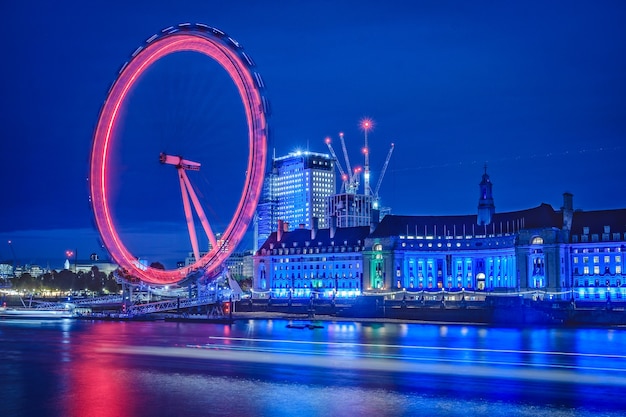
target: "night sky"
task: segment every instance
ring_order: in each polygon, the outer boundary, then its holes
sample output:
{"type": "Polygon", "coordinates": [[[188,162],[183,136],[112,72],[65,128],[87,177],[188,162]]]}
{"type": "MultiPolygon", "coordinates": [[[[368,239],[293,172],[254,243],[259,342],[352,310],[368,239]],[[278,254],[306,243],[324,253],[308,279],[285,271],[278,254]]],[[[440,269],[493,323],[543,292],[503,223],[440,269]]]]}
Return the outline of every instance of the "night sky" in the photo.
{"type": "MultiPolygon", "coordinates": [[[[370,116],[376,125],[369,135],[373,186],[392,141],[396,147],[381,189],[382,203],[398,215],[475,214],[478,200],[478,185],[486,162],[493,184],[497,212],[526,209],[546,202],[559,209],[564,191],[573,192],[575,208],[588,210],[626,207],[623,160],[626,155],[626,3],[619,1],[416,1],[301,1],[55,1],[7,0],[0,4],[2,52],[0,71],[0,177],[2,181],[0,228],[0,260],[12,259],[9,238],[19,264],[34,262],[59,268],[67,249],[78,250],[80,260],[94,252],[105,257],[92,221],[87,180],[92,136],[102,103],[121,66],[146,39],[163,28],[183,22],[202,22],[221,29],[241,43],[264,77],[271,106],[271,147],[279,156],[300,149],[327,153],[324,138],[330,135],[339,151],[338,133],[344,131],[353,165],[363,165],[361,119],[370,116]]],[[[245,168],[245,126],[235,89],[214,62],[193,54],[181,54],[161,61],[141,80],[127,104],[122,138],[116,150],[120,176],[116,188],[116,215],[128,246],[141,257],[170,262],[190,251],[174,169],[158,165],[158,152],[181,153],[204,164],[200,174],[192,178],[213,225],[226,224],[240,194],[245,168]]]]}

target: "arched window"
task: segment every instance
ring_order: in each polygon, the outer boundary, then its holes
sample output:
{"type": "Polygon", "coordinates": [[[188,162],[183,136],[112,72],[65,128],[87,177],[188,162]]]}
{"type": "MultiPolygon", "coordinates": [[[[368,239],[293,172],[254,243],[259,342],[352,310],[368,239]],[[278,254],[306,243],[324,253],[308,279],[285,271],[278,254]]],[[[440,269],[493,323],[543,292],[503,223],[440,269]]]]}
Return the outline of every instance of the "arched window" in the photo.
{"type": "Polygon", "coordinates": [[[538,236],[536,236],[532,238],[531,243],[533,245],[543,245],[544,242],[542,237],[538,236]]]}

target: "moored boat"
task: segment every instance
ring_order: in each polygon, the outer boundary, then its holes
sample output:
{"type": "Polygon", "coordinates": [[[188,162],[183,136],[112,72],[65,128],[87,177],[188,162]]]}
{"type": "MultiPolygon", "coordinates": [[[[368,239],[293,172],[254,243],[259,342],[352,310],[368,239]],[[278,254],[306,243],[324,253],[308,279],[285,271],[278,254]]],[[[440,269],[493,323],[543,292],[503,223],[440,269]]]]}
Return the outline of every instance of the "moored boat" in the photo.
{"type": "Polygon", "coordinates": [[[74,310],[71,306],[66,306],[62,309],[32,308],[26,307],[22,308],[0,307],[0,319],[44,319],[48,320],[53,319],[63,319],[76,317],[74,310]]]}

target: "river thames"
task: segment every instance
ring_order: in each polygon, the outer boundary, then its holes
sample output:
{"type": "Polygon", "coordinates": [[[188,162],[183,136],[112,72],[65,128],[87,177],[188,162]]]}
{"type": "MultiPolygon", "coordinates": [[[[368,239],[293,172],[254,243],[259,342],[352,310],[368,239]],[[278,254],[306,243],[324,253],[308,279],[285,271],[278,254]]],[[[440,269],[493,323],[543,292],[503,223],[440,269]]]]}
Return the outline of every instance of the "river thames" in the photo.
{"type": "Polygon", "coordinates": [[[204,323],[88,321],[84,320],[38,321],[0,321],[0,413],[5,416],[129,417],[134,416],[439,416],[457,415],[478,416],[622,416],[626,408],[626,329],[507,328],[464,325],[296,321],[276,319],[245,320],[229,325],[204,323]]]}

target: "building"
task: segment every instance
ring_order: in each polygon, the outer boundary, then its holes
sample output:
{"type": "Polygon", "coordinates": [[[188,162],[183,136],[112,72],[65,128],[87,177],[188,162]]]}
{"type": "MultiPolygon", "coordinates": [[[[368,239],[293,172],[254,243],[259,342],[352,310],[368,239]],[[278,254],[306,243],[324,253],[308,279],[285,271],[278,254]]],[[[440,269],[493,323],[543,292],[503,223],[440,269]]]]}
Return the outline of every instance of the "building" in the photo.
{"type": "Polygon", "coordinates": [[[335,222],[335,225],[340,228],[362,226],[374,226],[378,221],[378,211],[373,209],[374,196],[370,195],[343,193],[333,195],[328,197],[328,210],[326,218],[331,222],[335,222]]]}
{"type": "Polygon", "coordinates": [[[15,277],[19,277],[23,274],[27,273],[33,277],[36,278],[40,277],[46,273],[50,272],[50,268],[42,268],[41,266],[34,264],[27,264],[23,266],[18,266],[14,268],[13,273],[15,277]]]}
{"type": "Polygon", "coordinates": [[[479,187],[480,193],[477,213],[457,216],[414,216],[386,215],[372,232],[367,226],[287,231],[272,234],[255,255],[254,288],[258,291],[270,291],[278,296],[294,291],[320,288],[320,296],[342,296],[337,291],[356,289],[363,293],[385,294],[390,297],[408,292],[434,293],[457,292],[479,294],[499,294],[595,302],[626,301],[626,284],[624,276],[624,251],[626,247],[626,209],[591,211],[574,210],[572,193],[563,194],[563,205],[558,211],[546,203],[524,210],[496,213],[491,184],[486,169],[479,187]],[[331,255],[360,273],[343,280],[343,270],[337,271],[328,264],[331,255]],[[318,271],[334,277],[339,272],[337,284],[327,280],[318,281],[318,271]]]}
{"type": "Polygon", "coordinates": [[[267,239],[254,257],[254,266],[253,289],[255,297],[308,297],[313,296],[329,298],[334,297],[354,297],[361,294],[363,279],[363,259],[362,252],[365,248],[365,239],[370,232],[369,226],[351,227],[347,228],[307,229],[303,227],[290,231],[280,222],[281,228],[267,239]]]}
{"type": "Polygon", "coordinates": [[[363,284],[367,290],[401,290],[406,289],[429,290],[460,290],[514,292],[531,288],[558,291],[564,288],[560,266],[555,260],[561,259],[563,247],[566,243],[566,232],[561,229],[560,214],[547,204],[526,210],[494,214],[490,224],[478,225],[479,215],[441,216],[407,216],[387,215],[377,228],[366,240],[367,249],[363,252],[364,264],[369,280],[363,284]],[[555,279],[547,280],[548,275],[555,279]]]}
{"type": "Polygon", "coordinates": [[[235,279],[243,279],[252,278],[252,269],[251,265],[252,253],[251,251],[246,251],[242,252],[235,252],[231,254],[225,263],[231,277],[235,279]]]}
{"type": "Polygon", "coordinates": [[[570,244],[566,253],[569,269],[568,273],[571,277],[574,291],[574,299],[582,301],[626,301],[626,285],[624,273],[625,264],[624,257],[626,250],[626,209],[618,209],[583,212],[575,210],[572,214],[570,234],[570,244]]]}
{"type": "Polygon", "coordinates": [[[256,242],[260,246],[278,226],[278,218],[295,228],[302,224],[306,228],[311,228],[314,217],[318,219],[320,228],[327,227],[325,218],[327,198],[336,192],[336,184],[333,160],[329,155],[307,151],[291,153],[283,157],[273,158],[271,171],[266,178],[263,195],[257,209],[256,242]]]}
{"type": "Polygon", "coordinates": [[[6,261],[1,263],[0,264],[0,279],[7,279],[12,278],[14,277],[13,266],[12,262],[6,261]]]}

